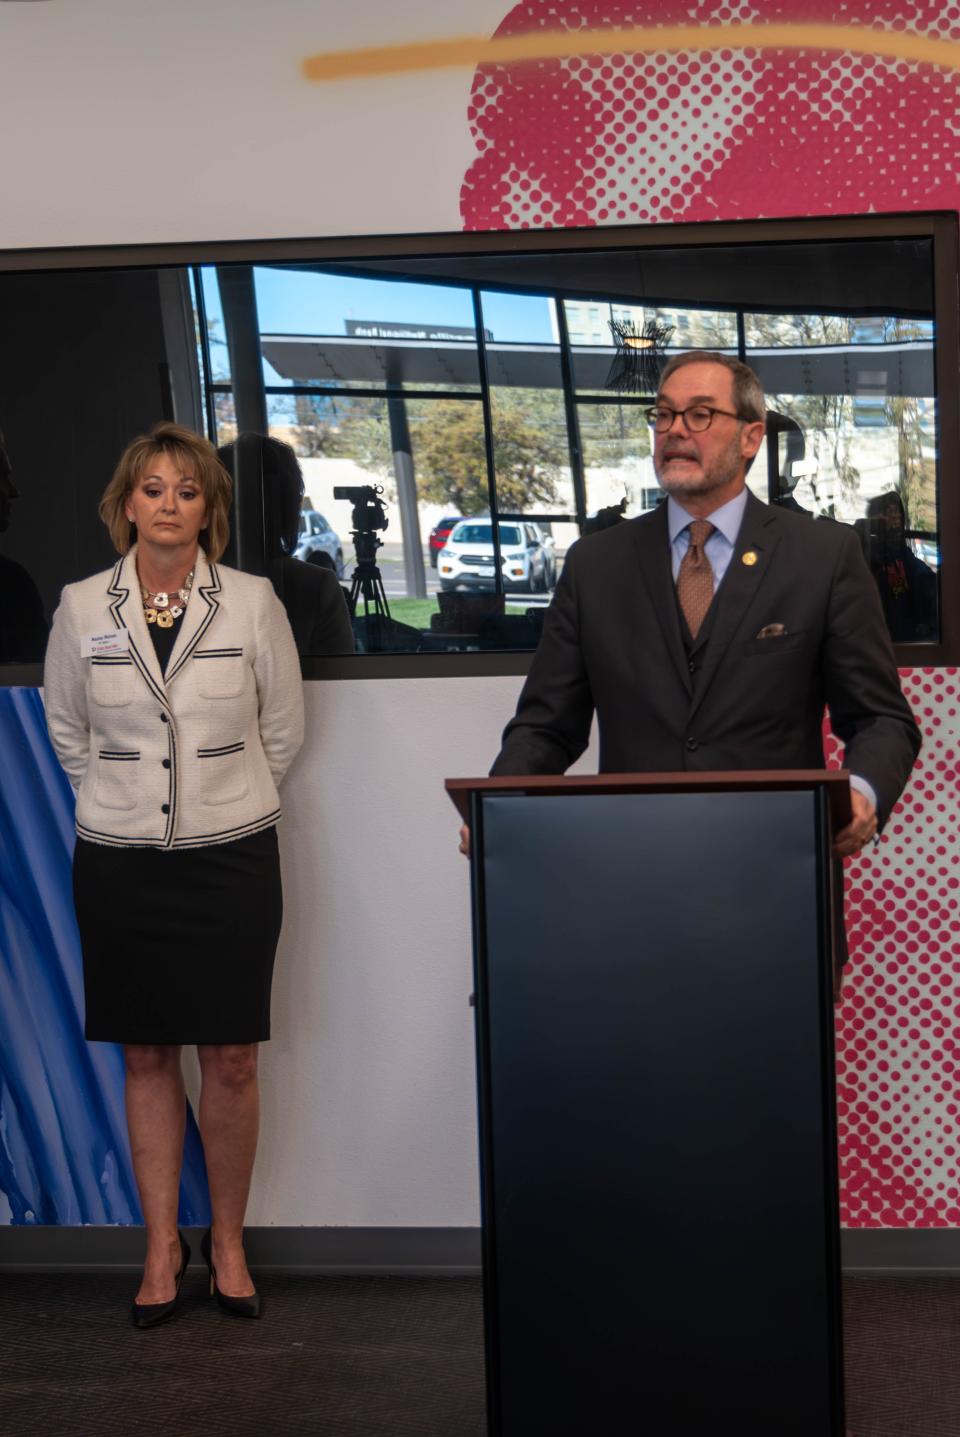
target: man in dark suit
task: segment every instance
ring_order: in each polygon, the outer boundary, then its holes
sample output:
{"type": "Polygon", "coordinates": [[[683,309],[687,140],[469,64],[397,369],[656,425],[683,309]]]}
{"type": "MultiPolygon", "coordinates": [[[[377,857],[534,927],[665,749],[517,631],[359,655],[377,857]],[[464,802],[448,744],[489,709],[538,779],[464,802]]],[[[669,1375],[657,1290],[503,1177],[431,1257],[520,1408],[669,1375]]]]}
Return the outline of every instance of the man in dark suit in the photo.
{"type": "Polygon", "coordinates": [[[655,431],[654,467],[668,499],[653,512],[581,539],[570,551],[524,688],[492,771],[495,775],[563,773],[585,749],[594,712],[598,719],[601,772],[823,768],[822,719],[828,707],[834,731],[845,744],[854,818],[835,840],[838,857],[857,853],[885,821],[904,786],[919,747],[919,733],[901,689],[878,597],[854,530],[764,505],[746,489],[746,471],[764,439],[765,404],[760,384],[750,368],[724,355],[700,352],[678,356],[665,367],[652,417],[655,431]]]}

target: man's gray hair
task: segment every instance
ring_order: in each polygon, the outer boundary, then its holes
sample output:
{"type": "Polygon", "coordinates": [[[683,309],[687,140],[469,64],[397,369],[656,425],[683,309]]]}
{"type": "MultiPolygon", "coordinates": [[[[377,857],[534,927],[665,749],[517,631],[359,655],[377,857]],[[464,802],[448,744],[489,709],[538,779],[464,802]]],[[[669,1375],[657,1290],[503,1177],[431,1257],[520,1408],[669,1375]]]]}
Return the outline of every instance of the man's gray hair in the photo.
{"type": "Polygon", "coordinates": [[[764,422],[766,417],[765,397],[758,377],[750,367],[734,357],[718,352],[705,350],[684,352],[670,359],[661,373],[659,384],[660,390],[669,376],[677,370],[692,363],[705,363],[718,364],[730,370],[732,377],[733,399],[738,417],[748,422],[764,422]]]}

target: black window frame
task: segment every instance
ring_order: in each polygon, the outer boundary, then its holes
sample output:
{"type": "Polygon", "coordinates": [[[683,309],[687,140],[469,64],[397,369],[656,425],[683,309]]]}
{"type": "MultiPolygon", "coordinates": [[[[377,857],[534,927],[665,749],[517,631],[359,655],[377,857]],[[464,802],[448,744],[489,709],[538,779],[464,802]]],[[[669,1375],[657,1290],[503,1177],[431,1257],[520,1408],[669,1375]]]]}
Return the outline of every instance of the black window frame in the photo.
{"type": "MultiPolygon", "coordinates": [[[[311,237],[0,250],[0,274],[92,269],[135,269],[324,262],[344,266],[376,260],[519,256],[530,253],[719,247],[875,239],[928,239],[932,241],[935,386],[938,419],[937,510],[940,551],[940,637],[938,642],[894,645],[899,667],[936,667],[960,665],[960,312],[958,308],[958,225],[955,211],[933,211],[829,217],[512,231],[311,237]]],[[[403,654],[302,658],[303,677],[308,680],[520,675],[528,673],[534,650],[474,653],[403,654]]],[[[0,687],[41,685],[42,664],[0,665],[0,687]]],[[[569,375],[564,378],[572,472],[582,471],[576,404],[569,375]]],[[[200,308],[204,367],[209,370],[202,293],[195,297],[200,308]]],[[[207,384],[208,422],[212,422],[214,393],[230,384],[207,384]]],[[[488,444],[493,445],[489,425],[489,385],[482,382],[488,444]]],[[[484,363],[482,313],[477,314],[480,363],[484,363]]],[[[561,364],[569,366],[569,345],[561,342],[561,364]]],[[[493,514],[493,519],[527,519],[526,515],[493,514]]],[[[533,522],[568,516],[532,515],[533,522]]],[[[562,336],[564,306],[557,304],[562,336]]]]}

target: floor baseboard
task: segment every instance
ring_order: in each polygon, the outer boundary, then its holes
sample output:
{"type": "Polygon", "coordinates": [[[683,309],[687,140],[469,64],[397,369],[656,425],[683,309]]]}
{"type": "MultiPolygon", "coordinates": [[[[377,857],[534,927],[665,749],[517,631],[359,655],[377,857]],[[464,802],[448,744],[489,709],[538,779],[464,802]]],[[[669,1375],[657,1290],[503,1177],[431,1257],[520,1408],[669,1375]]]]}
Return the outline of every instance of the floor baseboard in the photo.
{"type": "MultiPolygon", "coordinates": [[[[438,1275],[475,1275],[481,1272],[481,1234],[479,1228],[248,1227],[245,1247],[252,1267],[305,1274],[438,1275]]],[[[0,1227],[0,1271],[137,1269],[142,1261],[144,1234],[140,1226],[55,1226],[13,1225],[0,1227]]],[[[847,1275],[960,1274],[960,1233],[955,1229],[855,1229],[842,1232],[842,1267],[847,1275]]],[[[200,1230],[186,1230],[195,1263],[199,1263],[200,1230]]]]}
{"type": "MultiPolygon", "coordinates": [[[[245,1230],[245,1249],[252,1268],[307,1274],[438,1275],[469,1275],[481,1272],[481,1241],[479,1228],[250,1227],[245,1230]]],[[[52,1226],[18,1225],[0,1228],[0,1271],[137,1269],[142,1265],[144,1239],[142,1226],[52,1226]]],[[[199,1264],[200,1230],[184,1229],[194,1264],[199,1264]]]]}
{"type": "Polygon", "coordinates": [[[925,1229],[861,1229],[845,1230],[842,1234],[842,1265],[846,1275],[881,1276],[885,1274],[901,1276],[911,1275],[960,1273],[960,1231],[948,1228],[929,1228],[925,1229]]]}

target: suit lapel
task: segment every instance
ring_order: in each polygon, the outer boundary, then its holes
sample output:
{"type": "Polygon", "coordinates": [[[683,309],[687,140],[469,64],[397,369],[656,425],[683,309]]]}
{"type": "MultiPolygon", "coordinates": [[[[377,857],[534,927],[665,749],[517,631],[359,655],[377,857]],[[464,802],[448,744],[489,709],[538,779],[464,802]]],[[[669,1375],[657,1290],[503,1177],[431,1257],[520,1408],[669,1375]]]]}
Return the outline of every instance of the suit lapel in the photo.
{"type": "Polygon", "coordinates": [[[692,683],[680,627],[680,619],[672,572],[666,501],[651,516],[633,521],[640,571],[662,630],[665,644],[686,692],[692,694],[692,683]]]}
{"type": "Polygon", "coordinates": [[[715,599],[716,607],[706,640],[704,658],[690,713],[691,718],[702,701],[712,682],[733,639],[768,572],[779,538],[776,532],[776,511],[749,494],[735,549],[715,599]]]}
{"type": "Polygon", "coordinates": [[[153,643],[148,633],[140,597],[140,587],[136,571],[136,544],[118,563],[111,576],[108,591],[110,612],[116,627],[127,631],[131,658],[156,698],[165,708],[169,707],[163,676],[153,643]]]}
{"type": "Polygon", "coordinates": [[[190,592],[187,606],[167,668],[166,681],[168,686],[181,670],[204,636],[217,613],[220,603],[221,582],[216,565],[209,564],[201,549],[198,554],[193,585],[190,592]]]}

